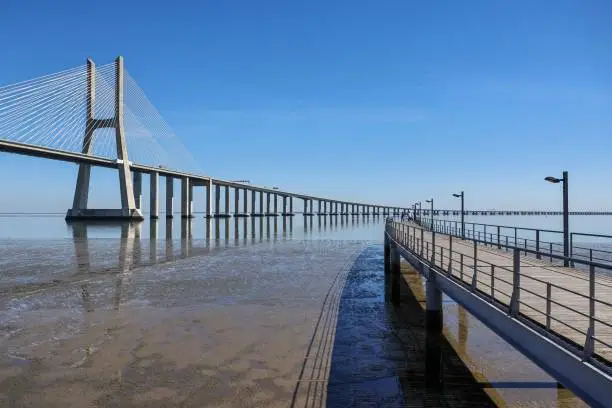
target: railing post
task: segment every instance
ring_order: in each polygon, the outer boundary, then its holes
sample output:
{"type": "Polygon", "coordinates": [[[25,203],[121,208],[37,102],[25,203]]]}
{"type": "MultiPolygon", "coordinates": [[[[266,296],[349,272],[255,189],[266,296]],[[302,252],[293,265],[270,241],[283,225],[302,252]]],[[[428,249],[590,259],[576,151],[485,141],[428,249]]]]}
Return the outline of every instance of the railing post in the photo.
{"type": "Polygon", "coordinates": [[[546,329],[550,331],[551,323],[551,296],[552,286],[550,282],[547,282],[546,306],[546,329]]]}
{"type": "Polygon", "coordinates": [[[505,249],[507,252],[509,248],[507,247],[509,247],[508,236],[506,236],[505,239],[505,249]]]}
{"type": "Polygon", "coordinates": [[[520,249],[515,247],[513,250],[513,286],[512,295],[510,303],[510,314],[513,316],[517,316],[519,312],[520,306],[520,249]]]}
{"type": "Polygon", "coordinates": [[[485,247],[487,244],[487,228],[486,223],[483,227],[484,243],[485,247]]]}
{"type": "Polygon", "coordinates": [[[500,226],[497,226],[497,237],[498,249],[501,249],[501,245],[500,238],[501,240],[500,234],[501,236],[500,226]]]}
{"type": "Polygon", "coordinates": [[[432,244],[431,259],[431,263],[434,267],[435,265],[435,240],[436,232],[432,230],[431,234],[432,238],[432,244]]]}
{"type": "Polygon", "coordinates": [[[472,284],[471,282],[472,289],[476,289],[477,287],[477,242],[475,239],[473,242],[473,260],[474,266],[473,264],[473,269],[472,284]]]}
{"type": "Polygon", "coordinates": [[[540,230],[536,230],[536,257],[537,259],[541,259],[540,248],[540,230]]]}
{"type": "Polygon", "coordinates": [[[552,251],[552,242],[550,242],[549,245],[549,250],[550,260],[551,264],[553,262],[552,251]]]}
{"type": "Polygon", "coordinates": [[[584,354],[583,359],[586,360],[590,359],[590,358],[594,352],[595,318],[595,267],[592,263],[589,266],[589,325],[586,336],[584,348],[584,354]]]}
{"type": "Polygon", "coordinates": [[[448,274],[451,275],[452,273],[452,268],[453,248],[453,236],[451,235],[449,235],[449,253],[448,270],[448,274]]]}
{"type": "Polygon", "coordinates": [[[423,245],[424,239],[424,231],[422,227],[420,230],[420,236],[421,234],[420,240],[421,238],[420,249],[420,253],[421,259],[423,256],[423,249],[424,243],[423,245]]]}
{"type": "Polygon", "coordinates": [[[464,269],[464,254],[462,253],[460,253],[460,280],[463,281],[464,269]]]}
{"type": "Polygon", "coordinates": [[[494,277],[495,269],[495,265],[491,264],[490,284],[491,294],[492,300],[491,298],[491,303],[493,303],[494,299],[494,294],[495,284],[494,277]]]}

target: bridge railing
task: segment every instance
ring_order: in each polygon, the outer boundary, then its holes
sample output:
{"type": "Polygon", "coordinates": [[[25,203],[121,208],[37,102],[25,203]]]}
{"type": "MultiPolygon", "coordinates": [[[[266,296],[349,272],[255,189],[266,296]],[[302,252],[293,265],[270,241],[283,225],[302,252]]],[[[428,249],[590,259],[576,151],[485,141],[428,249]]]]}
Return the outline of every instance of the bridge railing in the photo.
{"type": "MultiPolygon", "coordinates": [[[[499,249],[503,248],[518,247],[524,250],[525,255],[532,254],[538,259],[546,258],[551,262],[557,261],[556,255],[563,256],[563,231],[538,228],[533,228],[465,222],[465,238],[480,240],[491,246],[495,246],[499,249]]],[[[569,253],[571,259],[580,259],[612,265],[612,235],[570,232],[569,253]]],[[[453,220],[434,219],[432,227],[431,218],[420,217],[415,220],[420,225],[431,230],[456,236],[461,236],[461,222],[453,220]]],[[[573,262],[572,266],[584,269],[582,264],[573,262]]]]}
{"type": "Polygon", "coordinates": [[[585,361],[589,361],[608,373],[612,373],[612,321],[609,317],[612,313],[612,278],[612,265],[572,257],[570,261],[588,272],[571,273],[570,269],[560,268],[554,270],[555,279],[548,279],[528,274],[531,266],[521,265],[521,255],[540,259],[544,255],[558,262],[566,258],[556,253],[545,253],[503,242],[500,246],[513,254],[506,264],[490,262],[479,257],[479,253],[491,245],[490,241],[479,237],[462,238],[449,234],[450,247],[434,243],[436,231],[388,218],[384,229],[398,244],[427,262],[433,267],[477,295],[530,325],[533,329],[545,335],[585,361]],[[571,276],[571,281],[575,287],[563,283],[563,277],[571,276]],[[431,234],[433,243],[425,239],[425,234],[431,234]],[[459,244],[464,251],[467,244],[470,253],[458,250],[459,244]],[[596,271],[606,271],[603,275],[597,276],[596,271]]]}

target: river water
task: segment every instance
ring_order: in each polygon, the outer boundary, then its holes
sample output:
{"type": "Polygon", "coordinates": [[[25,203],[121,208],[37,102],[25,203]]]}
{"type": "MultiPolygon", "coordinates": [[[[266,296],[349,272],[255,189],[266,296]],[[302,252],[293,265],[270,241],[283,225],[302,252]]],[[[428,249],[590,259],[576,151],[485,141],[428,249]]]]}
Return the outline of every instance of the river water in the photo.
{"type": "MultiPolygon", "coordinates": [[[[443,389],[426,390],[423,382],[428,372],[424,354],[428,344],[422,321],[423,280],[415,274],[406,280],[402,308],[391,308],[384,300],[382,245],[384,217],[291,217],[206,220],[201,217],[129,224],[66,223],[60,215],[0,216],[0,406],[80,407],[93,406],[309,406],[512,406],[573,407],[585,404],[450,299],[444,298],[443,389]]],[[[487,222],[553,228],[560,218],[538,225],[543,217],[508,217],[501,220],[483,217],[487,222]]],[[[594,217],[578,221],[598,233],[608,232],[611,218],[594,217]]]]}

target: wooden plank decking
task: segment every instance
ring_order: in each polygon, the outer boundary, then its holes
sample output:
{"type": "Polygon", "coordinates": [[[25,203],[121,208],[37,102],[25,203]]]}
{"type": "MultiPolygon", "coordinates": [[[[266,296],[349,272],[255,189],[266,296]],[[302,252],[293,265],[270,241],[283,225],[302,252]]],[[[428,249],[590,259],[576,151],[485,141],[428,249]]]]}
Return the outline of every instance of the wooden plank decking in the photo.
{"type": "MultiPolygon", "coordinates": [[[[530,257],[520,256],[520,313],[546,327],[547,321],[551,331],[581,346],[585,345],[586,335],[589,325],[589,272],[559,265],[530,257]],[[547,319],[547,305],[549,310],[547,319]]],[[[509,307],[513,286],[513,253],[493,246],[478,244],[476,250],[476,289],[493,297],[497,301],[509,307]]],[[[474,242],[436,232],[435,237],[435,265],[446,271],[468,284],[473,283],[474,269],[474,242]],[[449,256],[452,241],[452,256],[449,256]],[[449,261],[453,265],[449,269],[449,261]]],[[[608,361],[612,361],[612,316],[612,306],[595,302],[594,348],[595,354],[608,361]]],[[[598,270],[595,276],[595,299],[612,304],[612,277],[598,270]]],[[[419,253],[421,246],[421,227],[411,223],[402,223],[410,226],[409,239],[403,241],[410,249],[419,253]]],[[[431,260],[432,233],[425,230],[423,234],[423,254],[426,259],[431,260]]]]}

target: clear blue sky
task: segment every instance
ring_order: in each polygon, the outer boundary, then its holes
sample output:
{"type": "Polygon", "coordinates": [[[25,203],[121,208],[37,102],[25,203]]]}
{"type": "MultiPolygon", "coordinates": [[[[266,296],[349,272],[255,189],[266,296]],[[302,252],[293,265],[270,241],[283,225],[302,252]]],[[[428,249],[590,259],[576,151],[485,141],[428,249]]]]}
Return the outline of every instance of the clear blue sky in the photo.
{"type": "MultiPolygon", "coordinates": [[[[543,181],[544,176],[570,171],[571,205],[575,208],[612,208],[612,2],[608,1],[349,1],[197,1],[169,2],[119,1],[88,2],[7,0],[0,5],[0,35],[3,39],[0,84],[7,84],[80,65],[88,55],[101,65],[122,54],[128,70],[194,155],[205,172],[216,177],[250,179],[255,183],[351,200],[364,200],[399,205],[434,197],[441,207],[458,205],[449,194],[464,189],[468,208],[537,207],[560,208],[560,189],[543,181]]],[[[3,189],[0,211],[63,211],[71,205],[76,171],[75,165],[0,154],[3,189]],[[22,178],[12,178],[15,164],[27,166],[22,178]]],[[[115,206],[115,176],[95,175],[94,207],[115,206]]]]}

